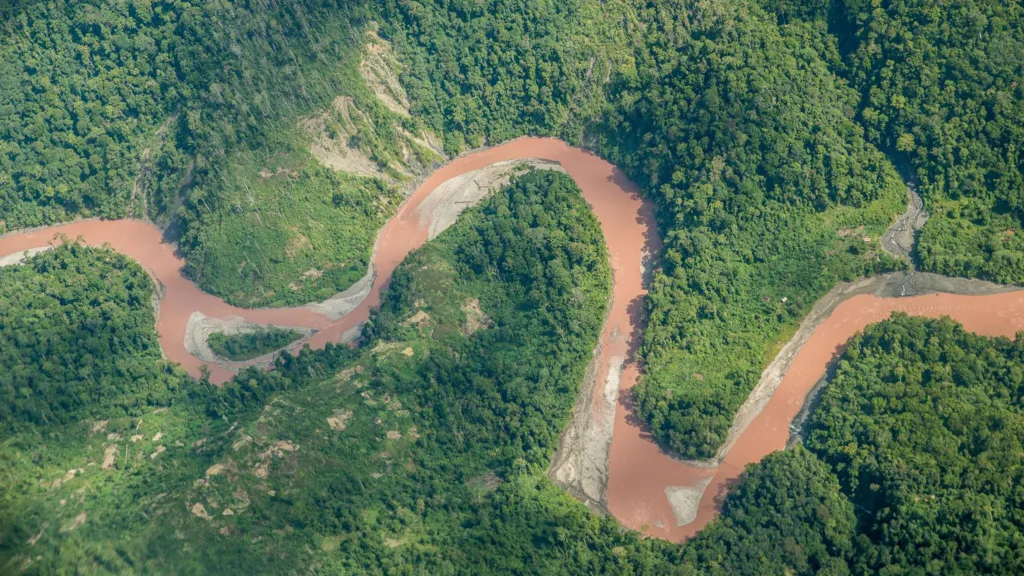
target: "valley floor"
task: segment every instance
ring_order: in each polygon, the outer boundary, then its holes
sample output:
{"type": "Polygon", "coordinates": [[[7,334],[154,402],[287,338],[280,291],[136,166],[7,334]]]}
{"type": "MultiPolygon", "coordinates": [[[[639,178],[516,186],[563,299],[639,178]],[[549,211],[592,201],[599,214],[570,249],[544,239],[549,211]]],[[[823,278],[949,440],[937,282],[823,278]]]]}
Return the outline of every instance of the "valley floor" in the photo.
{"type": "Polygon", "coordinates": [[[716,516],[725,494],[747,465],[786,445],[792,425],[807,397],[851,337],[865,326],[888,318],[893,311],[931,317],[950,316],[978,334],[1011,336],[1024,328],[1024,292],[982,282],[946,278],[932,274],[897,273],[840,285],[821,300],[763,375],[760,383],[736,416],[729,438],[713,461],[686,462],[675,459],[656,445],[633,413],[628,394],[641,372],[636,356],[644,324],[644,303],[652,260],[661,246],[651,206],[620,170],[596,156],[553,139],[523,138],[458,158],[427,177],[379,233],[368,275],[349,290],[326,302],[293,308],[242,309],[203,292],[181,274],[184,264],[154,225],[138,220],[86,221],[0,236],[0,263],[16,263],[24,250],[34,253],[61,235],[93,245],[106,245],[138,261],[153,277],[158,288],[157,328],[164,355],[198,377],[205,365],[213,382],[225,382],[244,366],[270,364],[275,353],[247,362],[223,362],[204,352],[205,336],[218,329],[270,325],[300,328],[305,336],[289,350],[355,340],[397,267],[407,256],[456,220],[458,214],[529,166],[563,170],[577,182],[600,224],[609,249],[613,278],[612,302],[573,417],[551,468],[550,477],[595,509],[609,512],[628,527],[675,542],[692,536],[716,516]]]}

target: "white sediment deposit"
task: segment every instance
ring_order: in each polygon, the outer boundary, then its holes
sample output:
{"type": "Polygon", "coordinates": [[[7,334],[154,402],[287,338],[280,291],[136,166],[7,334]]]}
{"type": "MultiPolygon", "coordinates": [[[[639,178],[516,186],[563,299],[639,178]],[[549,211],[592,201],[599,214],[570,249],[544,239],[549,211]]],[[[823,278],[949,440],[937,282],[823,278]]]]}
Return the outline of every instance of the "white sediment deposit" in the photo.
{"type": "Polygon", "coordinates": [[[454,177],[437,186],[420,204],[417,211],[421,224],[429,229],[429,239],[434,238],[454,223],[462,212],[477,204],[491,193],[509,182],[512,177],[526,172],[530,168],[544,169],[565,172],[558,163],[537,159],[518,159],[496,163],[480,169],[467,172],[454,177]]]}
{"type": "Polygon", "coordinates": [[[706,480],[691,486],[665,486],[665,493],[673,510],[678,526],[685,526],[691,523],[696,519],[701,499],[705,490],[712,479],[710,475],[706,480]]]}
{"type": "MultiPolygon", "coordinates": [[[[265,325],[256,324],[239,317],[230,317],[225,319],[208,317],[202,313],[197,311],[190,316],[186,329],[184,345],[187,351],[204,362],[218,365],[230,370],[235,371],[251,366],[265,366],[270,364],[278,354],[277,350],[254,359],[240,362],[231,361],[218,356],[209,348],[208,339],[211,334],[219,332],[228,335],[251,333],[266,327],[265,325]]],[[[316,330],[299,326],[288,326],[274,325],[278,328],[295,331],[302,334],[302,338],[297,341],[286,346],[287,349],[295,349],[301,346],[303,340],[316,333],[316,330]]]]}
{"type": "Polygon", "coordinates": [[[53,249],[53,246],[32,248],[24,251],[0,257],[0,267],[3,267],[22,264],[27,259],[40,253],[53,249]]]}

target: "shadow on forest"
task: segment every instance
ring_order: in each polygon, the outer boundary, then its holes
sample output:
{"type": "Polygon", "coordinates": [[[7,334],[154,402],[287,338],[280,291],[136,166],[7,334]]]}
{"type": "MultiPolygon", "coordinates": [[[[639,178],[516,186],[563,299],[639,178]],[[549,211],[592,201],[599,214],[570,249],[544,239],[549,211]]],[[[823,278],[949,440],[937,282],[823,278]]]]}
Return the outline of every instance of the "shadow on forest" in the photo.
{"type": "Polygon", "coordinates": [[[0,23],[5,23],[9,22],[20,14],[39,4],[45,4],[45,0],[0,0],[0,23]]]}
{"type": "MultiPolygon", "coordinates": [[[[632,329],[627,342],[627,362],[635,365],[640,376],[644,373],[640,351],[648,321],[647,312],[646,292],[650,290],[663,246],[658,229],[654,203],[644,198],[638,186],[619,167],[614,167],[608,181],[630,194],[632,198],[642,201],[635,221],[644,227],[643,238],[642,273],[641,284],[646,294],[631,299],[627,307],[627,312],[632,329]]],[[[641,439],[657,444],[656,439],[652,436],[646,423],[636,416],[633,396],[629,391],[619,394],[618,403],[624,408],[628,425],[639,427],[641,439]]],[[[659,448],[664,454],[669,454],[659,444],[659,448]]]]}

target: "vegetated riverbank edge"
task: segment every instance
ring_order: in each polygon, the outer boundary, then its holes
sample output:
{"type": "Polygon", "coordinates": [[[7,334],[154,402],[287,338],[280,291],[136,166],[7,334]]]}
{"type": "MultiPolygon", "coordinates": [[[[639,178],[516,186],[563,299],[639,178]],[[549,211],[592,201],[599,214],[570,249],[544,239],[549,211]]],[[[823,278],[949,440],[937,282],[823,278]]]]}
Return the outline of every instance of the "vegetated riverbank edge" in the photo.
{"type": "MultiPolygon", "coordinates": [[[[423,190],[423,182],[429,179],[434,183],[449,172],[457,172],[459,164],[489,153],[491,147],[453,159],[422,178],[414,190],[420,192],[407,195],[393,220],[378,231],[367,272],[361,279],[344,291],[325,301],[297,307],[273,308],[242,308],[226,304],[219,298],[206,293],[181,273],[184,264],[173,243],[164,243],[162,230],[144,220],[120,220],[78,219],[61,225],[32,228],[0,235],[0,253],[12,255],[51,244],[58,233],[72,239],[83,234],[86,242],[98,245],[109,243],[119,251],[136,260],[151,276],[158,291],[153,301],[157,314],[157,327],[164,356],[183,365],[194,376],[198,376],[201,364],[210,367],[211,381],[224,382],[240,369],[250,366],[264,366],[273,361],[276,353],[243,362],[227,362],[203,351],[197,343],[203,336],[194,332],[209,323],[228,323],[222,326],[232,330],[238,322],[287,328],[309,328],[312,332],[284,349],[296,352],[305,344],[322,348],[328,341],[348,342],[358,337],[359,327],[369,316],[369,310],[377,302],[366,302],[372,291],[385,287],[391,271],[402,259],[387,256],[388,269],[382,282],[377,282],[380,271],[378,253],[381,239],[391,231],[402,234],[402,227],[397,225],[403,214],[408,216],[405,229],[415,228],[417,206],[436,186],[423,190]],[[169,284],[175,285],[173,303],[182,305],[182,315],[173,319],[161,315],[169,284]],[[188,322],[195,310],[205,313],[205,322],[188,322]],[[119,245],[118,233],[127,235],[133,246],[119,245]],[[193,294],[200,305],[194,307],[187,297],[178,302],[182,294],[193,294]],[[315,333],[332,325],[336,329],[315,339],[315,333]],[[156,256],[146,248],[159,246],[156,256]]],[[[499,158],[543,168],[551,166],[530,158],[528,154],[499,158]]],[[[399,238],[408,248],[403,255],[427,238],[399,238]]],[[[500,146],[504,150],[516,146],[517,139],[500,146]]],[[[459,207],[459,211],[468,208],[467,204],[459,207]]]]}
{"type": "MultiPolygon", "coordinates": [[[[378,235],[373,287],[347,315],[335,322],[307,307],[276,309],[239,309],[201,291],[181,274],[182,261],[174,255],[172,246],[161,243],[158,229],[141,221],[84,222],[77,226],[50,228],[38,236],[31,235],[20,244],[0,242],[0,253],[17,251],[29,244],[43,244],[60,230],[71,236],[83,233],[91,244],[110,242],[113,247],[142,263],[158,281],[167,284],[167,303],[157,328],[168,357],[181,363],[195,376],[204,363],[189,352],[184,344],[188,321],[197,311],[208,318],[236,318],[245,322],[293,327],[304,326],[319,331],[305,341],[315,347],[342,340],[368,318],[370,308],[376,306],[391,273],[410,251],[426,242],[430,228],[417,209],[428,193],[455,176],[511,160],[517,165],[532,158],[557,162],[578,184],[599,221],[608,244],[614,279],[611,305],[597,350],[599,375],[614,372],[613,395],[621,384],[634,382],[637,372],[633,355],[642,335],[630,309],[642,307],[652,254],[656,253],[659,242],[651,205],[641,200],[639,189],[618,169],[590,152],[570,147],[560,140],[522,138],[455,159],[425,180],[378,235]],[[121,237],[111,231],[122,226],[121,237]],[[150,252],[138,248],[150,244],[150,252]]],[[[211,365],[211,379],[225,381],[231,373],[221,366],[211,365]]],[[[607,472],[607,450],[605,446],[594,466],[607,472]]],[[[603,406],[613,414],[621,409],[613,399],[603,406]]],[[[613,429],[608,425],[603,432],[607,444],[613,429]]],[[[639,428],[622,431],[639,434],[639,428]]],[[[605,402],[598,393],[595,400],[605,402]]]]}
{"type": "MultiPolygon", "coordinates": [[[[734,417],[728,439],[713,459],[701,461],[674,461],[652,484],[663,484],[679,523],[673,527],[661,527],[648,533],[678,541],[692,537],[717,515],[726,492],[750,464],[757,462],[772,452],[791,447],[798,438],[802,427],[848,341],[867,326],[885,320],[894,312],[930,317],[949,316],[964,325],[965,329],[982,335],[1011,337],[1024,328],[1024,291],[1019,287],[911,271],[885,274],[838,285],[816,303],[811,312],[764,372],[757,386],[734,417]],[[678,481],[679,486],[668,486],[678,481]]],[[[908,187],[909,198],[908,209],[890,228],[885,237],[892,237],[894,229],[913,239],[923,222],[920,199],[912,187],[908,187]]],[[[913,253],[913,244],[896,254],[909,260],[913,253]]]]}
{"type": "Polygon", "coordinates": [[[1021,287],[1001,285],[977,279],[953,278],[926,272],[894,272],[838,285],[816,303],[794,334],[765,370],[758,384],[735,416],[727,439],[713,459],[700,461],[686,460],[691,465],[712,467],[721,463],[739,436],[760,412],[771,398],[794,359],[818,327],[829,318],[839,305],[857,296],[868,295],[881,299],[901,298],[932,294],[945,294],[971,296],[982,296],[1017,291],[1021,287]]]}
{"type": "Polygon", "coordinates": [[[917,272],[914,253],[916,238],[929,217],[916,187],[912,182],[907,184],[908,200],[906,211],[900,214],[878,241],[883,250],[906,261],[911,269],[906,272],[896,272],[840,283],[817,301],[763,371],[757,384],[735,415],[726,439],[713,458],[702,460],[682,459],[692,466],[714,467],[721,463],[738,437],[761,411],[777,389],[793,360],[818,326],[828,318],[841,303],[858,295],[870,294],[878,298],[895,298],[937,293],[964,295],[986,295],[1013,291],[1021,288],[976,279],[956,278],[925,272],[917,272]]]}
{"type": "MultiPolygon", "coordinates": [[[[657,235],[648,213],[646,231],[633,219],[638,233],[628,238],[633,247],[615,253],[623,242],[612,241],[608,229],[604,230],[613,264],[613,290],[609,311],[575,410],[550,470],[551,478],[599,512],[613,514],[632,529],[646,529],[648,534],[675,540],[686,539],[713,517],[719,500],[717,490],[742,473],[743,465],[727,467],[726,474],[709,476],[709,466],[724,462],[731,449],[744,448],[740,438],[773,398],[792,363],[820,325],[844,302],[864,293],[886,298],[925,292],[991,294],[1014,289],[978,281],[951,279],[931,274],[891,274],[838,286],[821,299],[768,369],[778,380],[763,378],[735,418],[730,440],[724,445],[717,462],[682,462],[657,449],[635,422],[627,422],[627,408],[619,399],[620,388],[630,388],[638,369],[632,351],[640,336],[640,326],[630,318],[615,316],[645,294],[645,264],[657,235]],[[649,470],[615,470],[613,455],[622,452],[630,441],[652,449],[644,464],[665,473],[648,474],[649,470]],[[617,482],[616,497],[609,497],[608,480],[622,476],[621,472],[630,472],[630,480],[617,482]],[[655,479],[651,486],[631,485],[638,474],[655,479]],[[640,499],[639,515],[622,515],[640,499]],[[679,466],[697,469],[697,473],[677,474],[679,466]],[[633,285],[631,290],[617,294],[626,280],[633,285]],[[654,238],[642,237],[654,231],[654,238]]],[[[644,209],[637,191],[614,167],[588,152],[572,148],[557,140],[523,138],[461,155],[425,178],[404,202],[397,215],[378,233],[366,287],[353,294],[342,292],[349,310],[335,319],[309,305],[300,308],[238,309],[220,302],[207,317],[238,319],[244,322],[292,327],[307,324],[312,333],[305,341],[316,346],[350,339],[378,300],[394,266],[429,236],[429,227],[417,209],[430,192],[452,178],[502,162],[540,158],[560,162],[580,186],[595,212],[603,208],[614,217],[644,209]],[[595,205],[593,191],[611,183],[616,197],[600,198],[604,204],[595,205]],[[381,252],[377,249],[397,239],[402,245],[399,250],[381,252]],[[612,203],[614,199],[630,201],[628,208],[612,203]],[[565,164],[580,161],[572,170],[565,164]]],[[[152,234],[129,234],[136,246],[116,248],[139,261],[155,280],[162,299],[190,286],[197,300],[189,300],[190,317],[204,305],[219,299],[204,293],[180,274],[180,262],[152,225],[139,221],[80,221],[74,224],[5,234],[0,240],[0,253],[4,253],[4,241],[46,230],[66,229],[74,233],[75,224],[99,232],[121,224],[135,232],[152,230],[152,234]],[[140,254],[137,246],[154,239],[162,266],[148,266],[144,249],[140,254]]],[[[188,357],[196,361],[189,369],[194,375],[202,361],[188,349],[188,357]]],[[[156,318],[162,342],[174,337],[159,328],[163,314],[156,318]]],[[[226,379],[230,372],[222,367],[215,379],[226,379]]]]}

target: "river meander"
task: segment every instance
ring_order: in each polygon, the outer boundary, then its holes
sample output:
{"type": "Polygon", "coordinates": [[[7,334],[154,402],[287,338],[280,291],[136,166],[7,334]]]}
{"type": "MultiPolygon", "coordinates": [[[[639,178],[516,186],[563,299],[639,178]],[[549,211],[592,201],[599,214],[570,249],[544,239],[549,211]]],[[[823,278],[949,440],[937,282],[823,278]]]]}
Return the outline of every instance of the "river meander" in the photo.
{"type": "MultiPolygon", "coordinates": [[[[210,318],[241,318],[251,323],[306,327],[317,331],[303,342],[315,348],[339,341],[368,318],[395,269],[410,252],[427,242],[430,222],[425,222],[417,209],[438,186],[451,178],[501,162],[519,159],[539,159],[558,163],[577,182],[600,224],[608,246],[613,274],[612,302],[592,367],[598,385],[590,387],[592,420],[614,413],[613,426],[597,427],[598,437],[583,440],[597,443],[604,460],[596,463],[605,476],[599,503],[625,525],[654,536],[677,541],[691,537],[716,515],[723,495],[747,465],[786,445],[792,422],[835,354],[859,329],[888,317],[894,311],[933,317],[948,315],[978,334],[1011,336],[1024,328],[1024,291],[978,296],[935,294],[903,298],[881,298],[864,293],[842,301],[813,331],[796,354],[774,394],[742,429],[717,466],[680,462],[661,450],[632,418],[626,392],[636,384],[639,369],[633,356],[642,336],[646,263],[660,247],[651,205],[642,199],[638,189],[620,170],[595,155],[553,139],[523,138],[455,159],[432,174],[410,196],[393,219],[382,228],[374,255],[372,285],[358,304],[335,320],[315,306],[269,309],[241,309],[203,291],[182,275],[183,262],[153,224],[137,220],[86,220],[36,230],[13,233],[0,237],[0,258],[48,245],[58,233],[93,245],[106,245],[140,263],[158,283],[162,297],[156,325],[164,355],[197,377],[204,362],[190,353],[184,343],[189,319],[196,311],[210,318]]],[[[231,378],[232,370],[210,363],[211,380],[221,383],[231,378]]]]}

